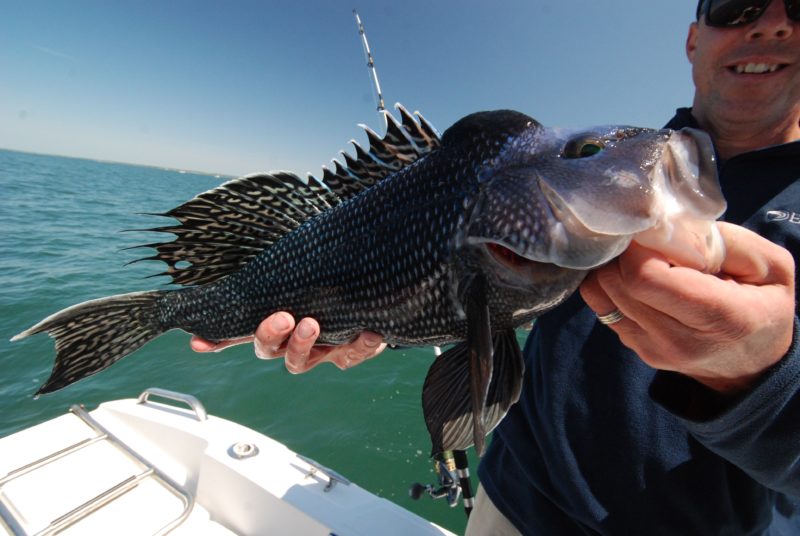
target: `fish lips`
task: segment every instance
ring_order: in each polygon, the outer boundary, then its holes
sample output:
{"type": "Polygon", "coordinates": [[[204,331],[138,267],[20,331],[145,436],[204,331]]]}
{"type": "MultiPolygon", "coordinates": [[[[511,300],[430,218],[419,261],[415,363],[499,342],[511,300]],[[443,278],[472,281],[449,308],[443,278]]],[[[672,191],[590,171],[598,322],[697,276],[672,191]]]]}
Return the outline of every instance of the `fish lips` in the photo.
{"type": "Polygon", "coordinates": [[[692,268],[709,273],[718,273],[725,258],[725,245],[715,221],[725,212],[727,206],[718,181],[716,158],[710,137],[705,133],[695,129],[687,128],[675,132],[670,138],[652,180],[654,190],[656,194],[657,220],[655,225],[635,236],[633,241],[659,252],[672,264],[692,268]]]}
{"type": "Polygon", "coordinates": [[[667,149],[661,157],[662,170],[677,199],[689,214],[699,217],[716,219],[725,212],[726,202],[719,186],[716,157],[711,139],[707,133],[693,128],[684,128],[673,133],[667,144],[667,149]]]}

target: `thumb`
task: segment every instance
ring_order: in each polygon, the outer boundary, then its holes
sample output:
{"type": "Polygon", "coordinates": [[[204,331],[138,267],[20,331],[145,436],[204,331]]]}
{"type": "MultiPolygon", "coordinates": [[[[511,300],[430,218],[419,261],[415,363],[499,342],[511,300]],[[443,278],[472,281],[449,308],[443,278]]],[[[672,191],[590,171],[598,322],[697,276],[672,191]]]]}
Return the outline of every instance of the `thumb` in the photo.
{"type": "Polygon", "coordinates": [[[794,260],[791,254],[784,248],[743,227],[725,222],[718,222],[719,229],[725,243],[726,253],[719,276],[729,275],[738,281],[757,285],[774,284],[793,284],[794,274],[794,260]]]}

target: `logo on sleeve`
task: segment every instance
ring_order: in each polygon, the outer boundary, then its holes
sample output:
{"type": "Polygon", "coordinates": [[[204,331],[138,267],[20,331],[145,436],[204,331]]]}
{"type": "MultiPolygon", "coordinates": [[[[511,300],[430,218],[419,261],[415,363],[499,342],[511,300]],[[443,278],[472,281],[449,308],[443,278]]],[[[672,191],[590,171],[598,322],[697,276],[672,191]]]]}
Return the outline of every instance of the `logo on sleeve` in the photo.
{"type": "Polygon", "coordinates": [[[800,224],[800,214],[794,212],[790,212],[777,210],[771,210],[766,213],[766,218],[767,222],[779,222],[786,221],[793,224],[800,224]]]}

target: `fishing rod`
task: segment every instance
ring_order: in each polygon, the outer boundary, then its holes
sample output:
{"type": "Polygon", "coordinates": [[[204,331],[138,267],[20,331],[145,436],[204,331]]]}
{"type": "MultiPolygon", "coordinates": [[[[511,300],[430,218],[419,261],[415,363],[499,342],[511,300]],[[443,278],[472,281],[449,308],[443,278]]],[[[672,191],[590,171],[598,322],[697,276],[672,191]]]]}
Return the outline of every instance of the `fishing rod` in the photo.
{"type": "Polygon", "coordinates": [[[353,8],[353,13],[355,17],[367,61],[367,65],[369,69],[371,78],[377,97],[377,110],[380,114],[385,111],[384,102],[375,66],[375,63],[370,50],[363,24],[356,10],[353,8]]]}
{"type": "MultiPolygon", "coordinates": [[[[438,487],[414,483],[408,491],[412,499],[417,500],[426,493],[435,499],[446,497],[449,506],[453,507],[457,505],[460,495],[463,499],[463,503],[466,514],[468,518],[473,508],[474,498],[468,466],[468,459],[465,450],[454,450],[442,452],[434,458],[434,467],[439,479],[438,487]]],[[[361,39],[377,100],[377,111],[382,115],[385,111],[384,102],[376,69],[363,24],[356,10],[352,9],[361,39]]],[[[434,352],[437,357],[442,353],[440,347],[434,345],[434,352]]]]}
{"type": "Polygon", "coordinates": [[[462,450],[444,451],[435,457],[435,468],[438,478],[438,487],[430,484],[426,485],[418,483],[413,483],[409,490],[410,497],[414,500],[418,500],[426,493],[433,499],[446,498],[449,507],[456,507],[460,495],[463,500],[463,506],[467,517],[469,517],[474,505],[474,495],[471,482],[466,451],[462,450]]]}
{"type": "MultiPolygon", "coordinates": [[[[378,79],[375,63],[370,50],[363,24],[355,8],[352,12],[355,18],[367,61],[367,65],[370,71],[370,76],[377,99],[377,110],[380,115],[384,115],[385,111],[384,101],[378,79]]],[[[435,356],[439,356],[442,352],[440,346],[433,346],[435,356]]]]}

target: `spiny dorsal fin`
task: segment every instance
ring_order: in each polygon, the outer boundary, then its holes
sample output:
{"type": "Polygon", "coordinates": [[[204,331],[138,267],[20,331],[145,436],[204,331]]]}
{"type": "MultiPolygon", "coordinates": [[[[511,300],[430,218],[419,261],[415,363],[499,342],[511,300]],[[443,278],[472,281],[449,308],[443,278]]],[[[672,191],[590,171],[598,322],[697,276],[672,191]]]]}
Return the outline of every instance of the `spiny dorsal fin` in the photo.
{"type": "Polygon", "coordinates": [[[417,111],[412,115],[399,103],[395,105],[402,117],[399,124],[390,113],[384,112],[386,134],[382,138],[370,128],[361,124],[370,142],[368,151],[352,139],[350,143],[354,146],[356,154],[354,158],[346,153],[342,153],[346,166],[334,159],[334,171],[324,167],[321,181],[325,184],[343,200],[354,196],[395,172],[401,169],[440,146],[440,135],[417,111]]]}
{"type": "Polygon", "coordinates": [[[400,124],[389,113],[385,113],[386,133],[382,138],[365,126],[370,145],[367,151],[354,141],[355,157],[342,152],[345,165],[334,159],[333,171],[324,167],[321,181],[309,174],[306,183],[291,172],[276,172],[252,175],[230,181],[210,190],[163,214],[156,214],[177,219],[180,224],[147,229],[154,232],[175,234],[176,238],[170,242],[148,244],[141,246],[156,249],[156,255],[136,260],[160,260],[168,265],[167,271],[155,275],[169,275],[174,283],[185,285],[206,284],[234,272],[283,236],[318,214],[352,197],[440,146],[440,136],[417,111],[412,115],[397,103],[401,118],[400,124]]]}
{"type": "Polygon", "coordinates": [[[419,112],[415,112],[416,119],[402,106],[398,104],[396,106],[401,115],[403,128],[417,147],[421,149],[424,147],[430,148],[428,152],[439,146],[441,137],[434,127],[429,124],[419,112]]]}

